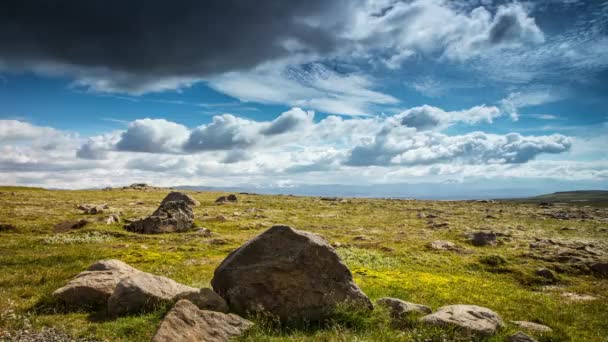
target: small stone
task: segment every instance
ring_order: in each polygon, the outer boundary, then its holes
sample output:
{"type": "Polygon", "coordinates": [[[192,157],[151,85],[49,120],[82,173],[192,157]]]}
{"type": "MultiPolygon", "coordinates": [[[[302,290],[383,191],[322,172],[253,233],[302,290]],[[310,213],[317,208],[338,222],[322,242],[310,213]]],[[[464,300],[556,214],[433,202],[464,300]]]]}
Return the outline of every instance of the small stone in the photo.
{"type": "Polygon", "coordinates": [[[524,333],[520,331],[517,332],[507,337],[507,342],[537,342],[537,340],[524,333]]]}
{"type": "Polygon", "coordinates": [[[475,246],[482,246],[495,245],[496,243],[497,234],[493,232],[487,232],[479,231],[481,232],[476,232],[471,235],[471,243],[475,246]]]}
{"type": "Polygon", "coordinates": [[[428,248],[435,250],[453,251],[457,251],[461,249],[455,244],[449,241],[437,240],[427,244],[428,248]]]}
{"type": "Polygon", "coordinates": [[[386,307],[390,310],[391,317],[393,318],[393,323],[398,323],[408,315],[413,313],[418,314],[430,314],[433,310],[429,307],[424,305],[412,303],[395,298],[388,297],[384,297],[377,300],[375,304],[386,307]]]}
{"type": "Polygon", "coordinates": [[[551,281],[554,282],[558,280],[558,279],[555,273],[552,271],[546,268],[539,268],[535,273],[536,275],[551,281]]]}
{"type": "Polygon", "coordinates": [[[16,230],[16,226],[12,224],[0,224],[0,232],[11,231],[16,230]]]}
{"type": "Polygon", "coordinates": [[[224,203],[233,203],[238,201],[238,199],[236,195],[232,194],[227,196],[222,196],[216,199],[215,203],[221,204],[224,203]]]}
{"type": "Polygon", "coordinates": [[[554,331],[549,327],[538,323],[537,323],[526,321],[511,321],[511,323],[517,326],[522,329],[534,332],[542,333],[546,333],[554,331]]]}

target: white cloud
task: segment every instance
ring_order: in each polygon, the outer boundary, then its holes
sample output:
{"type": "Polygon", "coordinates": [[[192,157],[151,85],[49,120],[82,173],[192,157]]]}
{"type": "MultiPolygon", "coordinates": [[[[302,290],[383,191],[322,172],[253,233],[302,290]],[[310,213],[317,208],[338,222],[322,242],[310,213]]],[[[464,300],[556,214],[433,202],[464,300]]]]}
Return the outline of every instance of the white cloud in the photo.
{"type": "MultiPolygon", "coordinates": [[[[254,121],[227,115],[218,116],[209,124],[190,130],[176,123],[148,120],[136,120],[123,132],[112,132],[84,141],[64,132],[64,139],[71,139],[69,144],[63,144],[50,151],[32,141],[4,144],[0,149],[0,173],[5,182],[45,186],[82,187],[120,185],[131,182],[147,182],[160,185],[209,184],[224,186],[243,184],[321,184],[325,183],[362,184],[411,181],[412,177],[418,181],[443,181],[460,177],[490,176],[495,177],[541,177],[548,176],[567,179],[599,179],[605,175],[600,166],[564,159],[575,140],[561,135],[527,136],[516,134],[499,135],[480,132],[458,135],[448,135],[436,130],[419,130],[402,124],[402,114],[384,117],[346,119],[338,116],[330,116],[313,123],[313,113],[294,108],[272,121],[254,121]],[[133,143],[140,141],[146,146],[120,150],[117,143],[126,139],[133,143]],[[555,168],[557,164],[549,156],[564,154],[557,159],[570,168],[560,167],[561,175],[556,174],[555,169],[543,169],[543,165],[555,168]],[[158,147],[148,148],[154,141],[158,147]],[[74,157],[77,150],[80,158],[74,157]]],[[[459,111],[445,119],[445,110],[428,107],[441,112],[441,121],[488,120],[486,115],[465,115],[469,110],[459,111]]],[[[597,152],[584,152],[587,157],[597,152]]]]}
{"type": "Polygon", "coordinates": [[[184,146],[184,150],[192,152],[201,151],[240,149],[251,147],[259,141],[259,134],[260,124],[253,121],[239,118],[229,114],[224,114],[220,116],[214,116],[212,123],[196,128],[190,132],[189,136],[184,146]]]}
{"type": "Polygon", "coordinates": [[[50,136],[57,136],[61,133],[54,129],[49,127],[36,126],[29,123],[17,120],[0,120],[0,142],[5,142],[28,141],[37,140],[43,138],[47,138],[50,136]]]}
{"type": "Polygon", "coordinates": [[[501,116],[500,110],[495,106],[488,107],[484,105],[480,106],[476,106],[465,110],[447,112],[439,108],[425,105],[424,106],[416,107],[409,109],[395,116],[403,125],[415,128],[420,131],[435,129],[443,129],[452,124],[460,122],[468,124],[475,124],[481,122],[492,123],[494,118],[501,116]]]}
{"type": "Polygon", "coordinates": [[[175,152],[179,151],[186,140],[189,130],[185,126],[162,119],[147,119],[137,120],[129,124],[128,130],[122,133],[120,139],[116,144],[116,149],[122,151],[157,153],[166,152],[175,152]]]}
{"type": "MultiPolygon", "coordinates": [[[[510,115],[513,120],[517,120],[520,116],[519,109],[527,107],[540,105],[561,100],[564,97],[562,92],[549,88],[541,88],[537,86],[531,89],[526,89],[516,92],[512,92],[505,98],[500,101],[501,108],[510,115]]],[[[544,119],[549,119],[549,117],[538,117],[544,119]]]]}
{"type": "Polygon", "coordinates": [[[374,106],[381,105],[390,105],[398,103],[397,99],[391,96],[375,90],[377,86],[369,76],[357,73],[341,74],[331,70],[320,64],[311,64],[298,67],[291,67],[272,65],[263,65],[251,71],[243,72],[230,72],[208,79],[209,85],[219,91],[244,101],[283,104],[310,108],[331,114],[354,115],[374,115],[374,106]]]}

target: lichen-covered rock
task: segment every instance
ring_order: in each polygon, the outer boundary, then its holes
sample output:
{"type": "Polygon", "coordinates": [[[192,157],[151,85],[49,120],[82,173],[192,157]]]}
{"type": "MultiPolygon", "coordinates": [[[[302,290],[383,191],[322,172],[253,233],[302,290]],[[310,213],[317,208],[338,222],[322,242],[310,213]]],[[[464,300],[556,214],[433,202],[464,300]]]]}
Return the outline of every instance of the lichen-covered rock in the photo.
{"type": "Polygon", "coordinates": [[[276,225],[234,251],[225,259],[215,271],[212,282],[213,290],[224,298],[233,312],[241,314],[263,312],[276,316],[282,321],[297,320],[315,320],[323,318],[333,311],[338,303],[346,302],[364,309],[373,309],[370,301],[354,282],[351,273],[332,247],[321,237],[315,234],[296,230],[288,226],[276,225]]]}
{"type": "Polygon", "coordinates": [[[439,308],[436,312],[421,318],[421,322],[429,325],[442,326],[453,326],[461,329],[469,333],[482,335],[486,336],[495,334],[497,330],[504,325],[500,316],[495,312],[487,308],[474,305],[450,305],[439,308]]]}
{"type": "Polygon", "coordinates": [[[163,204],[151,215],[145,218],[137,220],[126,225],[125,224],[125,229],[132,232],[147,234],[151,234],[173,232],[179,232],[191,229],[194,221],[194,214],[191,207],[185,201],[170,201],[163,204]]]}
{"type": "Polygon", "coordinates": [[[212,290],[213,289],[206,288],[199,289],[201,290],[190,292],[185,292],[176,296],[176,300],[185,299],[191,302],[196,305],[199,309],[203,310],[214,311],[220,312],[227,313],[229,310],[228,306],[224,299],[212,290]]]}
{"type": "Polygon", "coordinates": [[[152,310],[161,305],[169,304],[174,301],[178,295],[187,292],[195,292],[199,290],[179,283],[171,279],[143,272],[139,272],[124,278],[118,283],[114,291],[108,301],[108,313],[114,316],[148,311],[152,310]]]}
{"type": "Polygon", "coordinates": [[[187,300],[179,300],[163,319],[155,335],[152,339],[152,342],[172,342],[176,341],[185,342],[226,342],[243,334],[253,326],[253,323],[234,314],[227,314],[211,311],[201,310],[195,305],[187,300]]]}
{"type": "Polygon", "coordinates": [[[85,271],[80,273],[67,284],[53,292],[53,296],[60,301],[70,305],[76,305],[86,307],[94,307],[106,305],[108,299],[112,294],[117,285],[122,279],[139,271],[124,263],[118,260],[102,260],[93,264],[85,271]]]}
{"type": "Polygon", "coordinates": [[[199,206],[200,204],[201,203],[189,195],[181,192],[173,191],[172,191],[162,200],[161,205],[171,201],[183,201],[187,204],[191,206],[199,206]]]}

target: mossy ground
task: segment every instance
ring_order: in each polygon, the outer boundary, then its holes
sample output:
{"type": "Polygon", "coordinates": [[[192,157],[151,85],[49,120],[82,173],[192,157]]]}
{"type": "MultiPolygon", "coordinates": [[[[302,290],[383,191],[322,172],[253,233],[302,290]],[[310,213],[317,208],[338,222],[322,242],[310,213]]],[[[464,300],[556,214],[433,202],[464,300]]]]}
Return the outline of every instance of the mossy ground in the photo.
{"type": "MultiPolygon", "coordinates": [[[[80,203],[105,203],[122,211],[122,218],[132,218],[151,214],[168,191],[143,191],[127,190],[55,191],[30,188],[0,187],[0,223],[15,224],[15,231],[0,232],[0,331],[51,326],[75,336],[112,341],[145,341],[151,338],[166,309],[143,315],[109,319],[101,312],[71,311],[54,302],[50,294],[96,260],[113,258],[122,260],[142,270],[165,276],[194,287],[208,287],[215,268],[229,252],[274,224],[280,223],[320,234],[329,241],[343,244],[337,250],[351,270],[357,283],[372,300],[386,296],[396,297],[436,308],[451,304],[473,304],[488,307],[499,313],[507,323],[513,320],[535,321],[552,327],[554,332],[546,335],[530,334],[542,341],[607,341],[608,330],[608,280],[586,275],[561,275],[557,286],[548,287],[533,276],[534,271],[544,263],[524,256],[533,238],[577,239],[594,241],[600,250],[606,251],[608,232],[602,229],[608,222],[593,219],[562,221],[540,215],[541,209],[535,204],[363,199],[349,199],[345,202],[325,201],[312,197],[240,195],[238,204],[215,205],[213,200],[224,194],[209,192],[188,192],[202,204],[194,209],[197,226],[211,229],[213,236],[205,237],[195,232],[158,235],[142,235],[126,232],[120,224],[92,223],[81,229],[63,233],[55,233],[53,227],[58,222],[96,216],[81,214],[75,207],[80,203]],[[510,233],[511,237],[495,247],[474,247],[467,243],[463,233],[484,228],[510,233]],[[466,253],[429,250],[426,245],[433,240],[449,240],[467,249],[466,253]],[[449,222],[449,227],[433,229],[419,213],[438,215],[434,222],[449,222]],[[592,301],[572,301],[562,296],[563,291],[598,297],[592,301]],[[213,219],[222,214],[227,220],[213,219]],[[576,230],[561,230],[565,225],[576,230]]],[[[457,340],[458,332],[426,328],[412,320],[405,329],[392,329],[387,312],[379,308],[369,315],[343,308],[328,322],[299,327],[279,327],[262,317],[253,318],[258,324],[243,340],[362,341],[457,340]]],[[[518,329],[508,324],[490,341],[500,341],[518,329]]]]}

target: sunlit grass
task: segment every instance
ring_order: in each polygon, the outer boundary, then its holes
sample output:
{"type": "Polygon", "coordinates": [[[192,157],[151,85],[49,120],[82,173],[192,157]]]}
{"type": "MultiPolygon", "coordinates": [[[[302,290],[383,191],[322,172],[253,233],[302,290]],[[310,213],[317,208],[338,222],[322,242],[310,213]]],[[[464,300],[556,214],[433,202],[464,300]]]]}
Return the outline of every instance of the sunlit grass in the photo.
{"type": "MultiPolygon", "coordinates": [[[[606,250],[606,234],[598,231],[607,223],[596,221],[562,221],[542,218],[538,206],[531,204],[375,200],[371,199],[350,199],[347,203],[322,201],[311,197],[239,195],[239,203],[216,206],[214,201],[221,193],[190,193],[202,204],[195,209],[197,227],[209,228],[213,233],[209,238],[193,232],[147,236],[125,232],[120,224],[106,225],[102,222],[94,222],[81,229],[65,233],[53,233],[55,223],[89,217],[76,210],[78,203],[105,203],[122,211],[121,218],[136,218],[151,213],[164,197],[166,191],[53,191],[25,188],[0,188],[0,222],[14,224],[16,231],[0,233],[0,329],[40,328],[47,325],[66,331],[72,335],[111,341],[149,341],[165,311],[107,320],[102,313],[67,311],[52,300],[51,293],[96,260],[111,258],[120,259],[142,270],[169,277],[190,286],[208,287],[215,268],[229,252],[274,224],[286,224],[322,235],[331,243],[340,242],[338,253],[352,272],[356,282],[373,301],[381,297],[389,296],[427,305],[435,309],[443,305],[463,303],[485,306],[498,312],[506,320],[530,320],[549,325],[556,331],[548,336],[535,335],[541,340],[603,341],[608,334],[608,280],[587,276],[561,275],[561,287],[548,291],[528,280],[543,263],[523,256],[534,237],[588,240],[595,241],[600,249],[606,250]],[[495,247],[472,247],[463,233],[482,228],[509,233],[511,239],[495,247]],[[466,250],[462,253],[429,250],[425,245],[434,240],[452,241],[466,250]],[[564,291],[597,296],[598,300],[586,302],[570,302],[559,295],[564,291]],[[449,222],[449,228],[431,229],[427,218],[419,218],[418,213],[437,214],[436,222],[449,222]],[[218,215],[226,216],[226,221],[204,220],[218,215]],[[213,239],[222,239],[226,244],[213,244],[213,239]],[[575,226],[576,230],[561,230],[566,226],[575,226]],[[354,236],[365,236],[363,240],[355,240],[354,236]],[[487,219],[488,213],[497,218],[487,219]]],[[[278,326],[261,317],[253,317],[257,325],[243,341],[357,341],[457,340],[457,332],[420,327],[414,319],[407,330],[392,329],[387,314],[381,308],[368,315],[348,309],[338,312],[330,321],[299,328],[278,326]]],[[[501,341],[516,328],[509,326],[490,340],[501,341]]]]}

